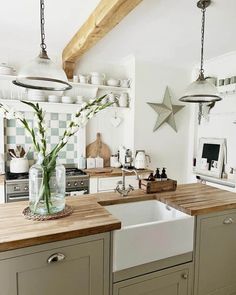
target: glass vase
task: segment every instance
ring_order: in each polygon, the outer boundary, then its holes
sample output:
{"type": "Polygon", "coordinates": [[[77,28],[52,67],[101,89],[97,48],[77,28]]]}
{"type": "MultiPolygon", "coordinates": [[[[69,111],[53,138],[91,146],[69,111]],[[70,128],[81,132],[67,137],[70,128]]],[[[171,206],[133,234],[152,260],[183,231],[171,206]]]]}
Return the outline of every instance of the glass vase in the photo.
{"type": "Polygon", "coordinates": [[[37,163],[30,168],[29,173],[29,205],[31,212],[41,215],[46,215],[53,214],[57,213],[61,211],[65,208],[65,167],[59,163],[55,162],[54,166],[46,166],[42,164],[37,163]]]}

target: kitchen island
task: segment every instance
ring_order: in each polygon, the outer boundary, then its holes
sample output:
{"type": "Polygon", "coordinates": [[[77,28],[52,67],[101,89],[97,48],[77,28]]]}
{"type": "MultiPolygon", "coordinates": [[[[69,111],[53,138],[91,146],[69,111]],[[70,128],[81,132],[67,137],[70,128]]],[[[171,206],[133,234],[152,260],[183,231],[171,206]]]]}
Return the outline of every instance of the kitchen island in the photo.
{"type": "Polygon", "coordinates": [[[234,275],[236,271],[235,255],[236,239],[234,233],[236,229],[236,194],[200,184],[179,185],[175,192],[148,194],[141,190],[132,191],[128,197],[122,197],[116,193],[105,193],[85,195],[77,198],[68,198],[67,203],[73,206],[74,211],[71,216],[60,219],[43,222],[26,220],[22,215],[23,209],[27,206],[27,202],[0,205],[0,283],[4,292],[0,294],[11,295],[66,294],[75,294],[75,288],[81,290],[81,294],[102,295],[120,294],[134,295],[140,289],[145,295],[153,289],[162,294],[183,295],[234,294],[236,287],[234,275]],[[112,232],[120,229],[122,225],[120,221],[106,210],[103,206],[117,204],[143,201],[145,200],[158,200],[170,206],[195,217],[195,232],[193,252],[150,263],[113,273],[111,261],[112,253],[112,232]]]}
{"type": "Polygon", "coordinates": [[[51,242],[57,241],[106,232],[115,230],[121,228],[121,222],[111,215],[103,206],[108,205],[156,199],[178,210],[193,216],[217,212],[232,209],[236,209],[236,194],[231,192],[225,191],[212,187],[200,184],[187,184],[183,185],[179,185],[176,191],[172,192],[162,193],[147,194],[142,190],[136,190],[130,193],[127,197],[123,197],[117,193],[105,193],[85,195],[77,198],[73,197],[67,198],[67,203],[73,207],[74,211],[72,215],[61,219],[46,221],[34,221],[26,220],[22,214],[23,209],[28,206],[28,202],[22,202],[3,204],[0,205],[0,251],[4,251],[51,242]]]}

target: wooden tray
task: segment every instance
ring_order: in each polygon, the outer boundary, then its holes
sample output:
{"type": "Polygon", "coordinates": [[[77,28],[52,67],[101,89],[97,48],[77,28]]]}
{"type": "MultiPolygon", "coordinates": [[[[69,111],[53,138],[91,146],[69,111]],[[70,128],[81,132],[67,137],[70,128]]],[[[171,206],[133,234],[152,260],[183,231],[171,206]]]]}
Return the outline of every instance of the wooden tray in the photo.
{"type": "Polygon", "coordinates": [[[142,179],[140,182],[140,188],[144,190],[147,194],[149,193],[166,192],[171,191],[175,191],[177,187],[177,182],[176,180],[168,179],[164,181],[149,181],[146,179],[142,179]]]}

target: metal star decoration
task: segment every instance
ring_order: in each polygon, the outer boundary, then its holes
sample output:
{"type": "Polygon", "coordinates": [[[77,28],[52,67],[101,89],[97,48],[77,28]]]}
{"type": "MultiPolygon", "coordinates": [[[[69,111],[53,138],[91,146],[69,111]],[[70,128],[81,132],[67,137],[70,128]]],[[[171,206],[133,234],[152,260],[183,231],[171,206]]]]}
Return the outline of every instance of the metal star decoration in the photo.
{"type": "Polygon", "coordinates": [[[168,123],[177,133],[177,129],[175,121],[174,115],[183,108],[185,107],[181,105],[173,105],[171,101],[171,97],[169,92],[169,88],[167,86],[164,94],[163,103],[152,103],[148,102],[149,105],[155,110],[158,115],[158,117],[155,125],[153,129],[153,133],[155,131],[162,126],[165,122],[168,123]]]}

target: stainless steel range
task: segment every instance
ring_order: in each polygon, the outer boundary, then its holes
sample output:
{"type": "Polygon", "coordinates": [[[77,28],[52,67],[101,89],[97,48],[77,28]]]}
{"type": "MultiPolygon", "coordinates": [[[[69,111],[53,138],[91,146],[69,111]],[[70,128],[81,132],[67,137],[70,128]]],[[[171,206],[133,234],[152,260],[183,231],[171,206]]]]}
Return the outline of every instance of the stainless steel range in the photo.
{"type": "MultiPolygon", "coordinates": [[[[8,202],[13,202],[27,200],[29,199],[29,186],[28,173],[24,173],[20,174],[16,173],[6,173],[6,186],[5,202],[10,203],[8,202]]],[[[89,175],[88,175],[80,169],[68,167],[66,170],[66,196],[76,196],[90,193],[89,192],[89,175]]]]}

